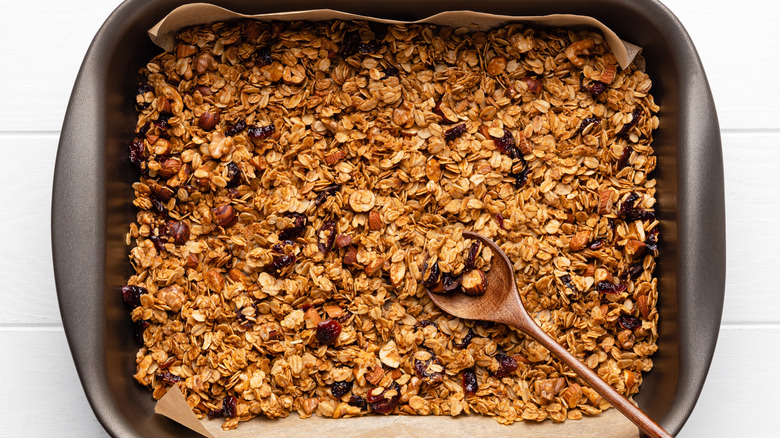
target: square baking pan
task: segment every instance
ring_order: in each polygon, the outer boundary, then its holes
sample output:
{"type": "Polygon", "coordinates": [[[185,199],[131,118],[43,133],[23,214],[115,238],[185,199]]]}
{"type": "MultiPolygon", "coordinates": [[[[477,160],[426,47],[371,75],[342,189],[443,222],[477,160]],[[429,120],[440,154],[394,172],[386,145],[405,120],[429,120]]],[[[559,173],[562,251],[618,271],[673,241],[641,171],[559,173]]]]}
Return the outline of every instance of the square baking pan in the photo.
{"type": "MultiPolygon", "coordinates": [[[[246,14],[327,8],[388,19],[416,20],[447,10],[469,10],[514,16],[562,13],[590,15],[606,24],[622,38],[642,47],[656,102],[660,105],[660,128],[653,134],[658,163],[654,176],[657,180],[657,213],[662,222],[662,246],[657,271],[659,279],[659,349],[653,358],[655,364],[635,399],[646,412],[672,434],[678,433],[694,408],[709,369],[719,331],[725,284],[725,218],[721,141],[713,99],[697,52],[681,23],[669,10],[655,0],[485,0],[478,2],[459,0],[396,0],[385,2],[354,0],[288,0],[284,1],[214,0],[214,4],[246,14]]],[[[125,237],[129,223],[136,218],[131,185],[137,176],[127,160],[127,146],[132,139],[136,121],[135,98],[139,69],[161,50],[150,41],[146,31],[184,1],[176,0],[126,0],[108,17],[90,46],[75,83],[61,133],[54,177],[52,212],[52,236],[56,286],[65,331],[84,390],[99,421],[111,435],[119,437],[178,437],[198,435],[155,413],[152,394],[133,380],[136,350],[127,311],[118,292],[130,274],[125,237]]]]}

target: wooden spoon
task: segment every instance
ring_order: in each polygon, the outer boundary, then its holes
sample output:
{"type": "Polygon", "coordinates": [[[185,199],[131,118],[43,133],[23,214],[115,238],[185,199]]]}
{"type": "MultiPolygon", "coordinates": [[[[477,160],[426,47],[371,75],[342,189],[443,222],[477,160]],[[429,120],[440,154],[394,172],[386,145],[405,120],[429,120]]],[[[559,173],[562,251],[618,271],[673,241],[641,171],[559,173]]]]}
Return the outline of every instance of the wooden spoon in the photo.
{"type": "Polygon", "coordinates": [[[479,234],[463,231],[463,237],[479,240],[493,251],[493,256],[489,270],[486,274],[487,286],[485,293],[479,296],[471,296],[461,293],[439,294],[428,291],[431,300],[447,313],[460,318],[504,323],[519,329],[544,346],[565,363],[592,388],[649,436],[655,438],[672,436],[651,419],[642,411],[600,378],[597,374],[558,343],[538,326],[522,304],[516,285],[512,264],[504,252],[491,240],[479,234]]]}

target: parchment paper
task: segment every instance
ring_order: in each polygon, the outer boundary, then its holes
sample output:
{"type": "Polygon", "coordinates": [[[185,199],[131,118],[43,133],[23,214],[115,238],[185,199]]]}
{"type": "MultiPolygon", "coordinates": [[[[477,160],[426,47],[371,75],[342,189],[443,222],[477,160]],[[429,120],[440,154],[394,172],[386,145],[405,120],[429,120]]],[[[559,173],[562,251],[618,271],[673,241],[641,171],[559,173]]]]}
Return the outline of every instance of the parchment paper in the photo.
{"type": "MultiPolygon", "coordinates": [[[[351,438],[403,437],[426,438],[441,437],[464,438],[482,437],[501,438],[585,438],[639,438],[638,428],[615,409],[610,409],[596,417],[590,417],[558,424],[548,421],[540,423],[518,422],[510,426],[499,425],[494,419],[478,415],[462,415],[457,417],[431,416],[370,415],[366,417],[334,419],[316,417],[301,419],[294,413],[285,419],[271,420],[261,417],[242,423],[233,431],[221,430],[222,420],[199,420],[189,406],[181,390],[175,385],[156,403],[155,412],[165,416],[204,436],[211,438],[286,438],[304,436],[351,438]]],[[[410,23],[394,20],[381,19],[325,9],[268,14],[248,15],[240,14],[212,4],[196,3],[178,7],[147,32],[154,43],[167,51],[172,51],[175,46],[175,34],[184,27],[242,18],[250,18],[267,21],[288,21],[301,20],[318,21],[335,19],[373,21],[388,24],[410,23]]],[[[641,51],[640,47],[623,41],[602,23],[592,17],[563,14],[518,17],[467,11],[447,11],[415,22],[457,27],[468,27],[474,30],[486,30],[514,22],[554,27],[592,27],[601,31],[621,67],[626,68],[641,51]]]]}

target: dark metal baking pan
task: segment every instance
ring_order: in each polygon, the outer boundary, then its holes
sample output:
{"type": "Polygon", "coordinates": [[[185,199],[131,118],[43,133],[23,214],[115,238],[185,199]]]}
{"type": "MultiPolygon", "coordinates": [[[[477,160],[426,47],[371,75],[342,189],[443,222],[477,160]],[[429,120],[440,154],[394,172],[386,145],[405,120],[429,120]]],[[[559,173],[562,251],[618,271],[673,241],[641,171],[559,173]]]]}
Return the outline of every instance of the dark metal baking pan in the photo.
{"type": "MultiPolygon", "coordinates": [[[[386,18],[413,20],[446,10],[475,10],[506,15],[585,14],[601,20],[626,40],[643,47],[656,101],[661,107],[661,124],[655,135],[659,215],[663,222],[663,251],[658,263],[660,332],[654,370],[647,375],[636,401],[670,433],[678,433],[693,409],[706,377],[719,333],[725,282],[725,217],[721,145],[718,122],[710,89],[696,50],[679,20],[666,8],[655,0],[484,0],[476,3],[470,0],[394,0],[382,3],[357,0],[296,0],[256,2],[249,0],[214,0],[215,4],[243,13],[259,13],[326,8],[386,18]]],[[[109,16],[90,45],[74,87],[60,137],[54,179],[52,213],[52,236],[56,284],[63,323],[82,385],[96,416],[111,435],[125,437],[154,437],[197,436],[192,432],[153,413],[154,402],[149,391],[133,381],[135,351],[127,314],[117,290],[130,274],[124,237],[135,214],[131,185],[134,175],[125,155],[135,126],[134,100],[139,68],[161,50],[150,42],[145,31],[180,4],[181,0],[126,0],[109,16]]]]}

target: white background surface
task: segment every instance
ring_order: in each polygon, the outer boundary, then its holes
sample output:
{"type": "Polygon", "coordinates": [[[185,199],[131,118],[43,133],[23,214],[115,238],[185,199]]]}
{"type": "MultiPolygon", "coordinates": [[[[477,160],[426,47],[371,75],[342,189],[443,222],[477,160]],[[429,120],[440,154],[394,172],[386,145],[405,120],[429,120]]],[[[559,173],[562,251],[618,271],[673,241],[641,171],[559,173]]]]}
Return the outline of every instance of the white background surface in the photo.
{"type": "MultiPolygon", "coordinates": [[[[27,0],[7,2],[0,8],[2,52],[0,64],[0,230],[0,373],[3,393],[0,398],[0,435],[10,437],[107,437],[91,411],[79,383],[65,339],[56,299],[50,249],[50,210],[52,178],[58,138],[69,95],[81,61],[95,32],[120,0],[27,0]]],[[[775,23],[780,16],[775,2],[767,0],[666,0],[666,4],[684,23],[699,51],[714,94],[722,130],[726,191],[728,263],[725,308],[720,338],[711,370],[697,407],[679,437],[778,437],[777,427],[770,427],[770,422],[778,420],[778,394],[780,390],[780,235],[778,231],[780,174],[780,89],[778,85],[780,28],[775,23]]]]}

